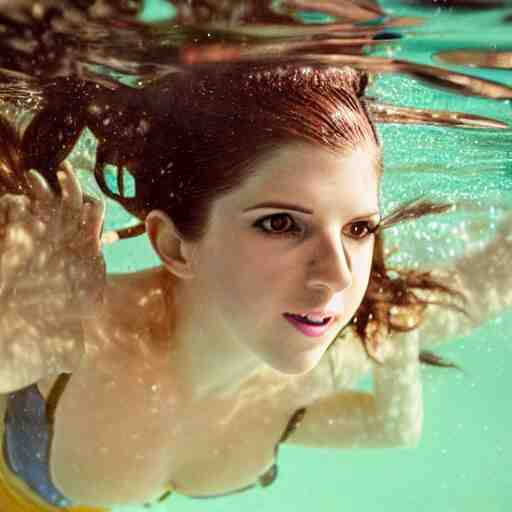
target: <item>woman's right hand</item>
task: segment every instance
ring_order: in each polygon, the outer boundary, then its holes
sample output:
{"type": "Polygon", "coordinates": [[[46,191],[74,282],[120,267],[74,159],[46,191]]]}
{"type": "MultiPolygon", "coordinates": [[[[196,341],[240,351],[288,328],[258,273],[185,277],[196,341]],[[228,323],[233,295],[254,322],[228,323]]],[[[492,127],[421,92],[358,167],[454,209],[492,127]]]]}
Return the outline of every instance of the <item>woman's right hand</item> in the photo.
{"type": "Polygon", "coordinates": [[[30,196],[7,194],[0,198],[0,304],[4,307],[13,308],[25,317],[30,316],[35,321],[54,326],[73,318],[91,316],[101,298],[105,283],[106,272],[104,260],[101,253],[101,233],[105,211],[104,206],[99,200],[83,195],[80,184],[70,165],[63,163],[57,173],[62,194],[56,194],[41,174],[31,170],[27,175],[30,196]]]}

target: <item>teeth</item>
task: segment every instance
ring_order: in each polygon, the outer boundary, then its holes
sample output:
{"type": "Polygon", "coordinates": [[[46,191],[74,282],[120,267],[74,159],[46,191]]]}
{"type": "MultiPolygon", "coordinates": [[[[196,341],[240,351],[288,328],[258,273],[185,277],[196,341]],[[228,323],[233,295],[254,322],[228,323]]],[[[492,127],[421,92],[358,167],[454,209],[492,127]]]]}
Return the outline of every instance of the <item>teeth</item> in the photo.
{"type": "Polygon", "coordinates": [[[308,322],[319,325],[323,325],[324,323],[324,321],[320,321],[307,319],[308,321],[308,322]]]}
{"type": "Polygon", "coordinates": [[[311,313],[313,314],[309,314],[305,315],[305,318],[312,321],[323,321],[325,317],[323,315],[316,313],[311,313]]]}
{"type": "Polygon", "coordinates": [[[297,315],[298,317],[303,319],[307,321],[312,324],[321,325],[325,324],[325,321],[322,316],[316,315],[297,315]]]}

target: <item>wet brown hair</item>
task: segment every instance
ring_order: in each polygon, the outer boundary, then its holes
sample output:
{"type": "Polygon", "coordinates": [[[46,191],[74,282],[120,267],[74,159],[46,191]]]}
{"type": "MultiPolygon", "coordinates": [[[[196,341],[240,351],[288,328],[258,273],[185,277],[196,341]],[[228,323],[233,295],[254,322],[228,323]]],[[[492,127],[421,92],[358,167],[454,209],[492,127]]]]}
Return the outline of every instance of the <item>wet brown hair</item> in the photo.
{"type": "MultiPolygon", "coordinates": [[[[132,198],[112,192],[104,178],[104,161],[100,157],[96,166],[96,178],[104,193],[120,203],[135,216],[142,220],[152,209],[161,209],[171,217],[182,235],[188,239],[199,239],[205,231],[210,205],[221,194],[231,191],[248,178],[258,157],[282,144],[296,140],[322,145],[336,151],[344,151],[364,143],[378,148],[377,136],[363,105],[356,97],[366,87],[366,77],[350,68],[332,68],[318,69],[290,64],[283,66],[241,63],[236,65],[201,65],[153,84],[145,91],[147,111],[160,113],[147,121],[146,143],[136,158],[118,155],[118,163],[135,178],[136,195],[132,198]]],[[[118,179],[118,189],[123,191],[123,183],[118,179]]]]}
{"type": "MultiPolygon", "coordinates": [[[[335,151],[346,151],[363,145],[376,153],[376,172],[381,173],[381,166],[378,135],[368,114],[363,95],[368,82],[367,74],[348,67],[337,68],[290,61],[278,63],[204,64],[167,76],[140,89],[121,86],[114,90],[70,77],[54,80],[40,87],[43,106],[14,145],[20,149],[0,153],[16,160],[20,170],[37,169],[56,187],[55,173],[58,165],[66,157],[84,128],[89,127],[98,139],[95,177],[102,191],[143,222],[150,210],[160,209],[169,215],[184,238],[192,240],[199,239],[207,229],[210,207],[217,198],[241,185],[254,169],[251,165],[262,154],[286,142],[303,141],[335,151]],[[105,173],[109,163],[117,168],[115,192],[111,187],[105,173]],[[126,185],[127,175],[131,175],[136,185],[133,194],[126,185]]],[[[361,341],[369,356],[375,359],[380,338],[393,332],[412,330],[420,324],[429,302],[424,293],[434,294],[447,298],[446,307],[456,307],[452,299],[461,299],[460,293],[435,279],[430,273],[410,270],[387,269],[382,230],[401,221],[448,210],[452,205],[418,201],[400,207],[383,220],[377,232],[369,286],[361,306],[348,326],[361,341]]],[[[441,366],[450,366],[432,353],[422,353],[422,361],[441,366]]],[[[138,227],[119,231],[120,237],[134,236],[144,231],[142,222],[138,227]]],[[[2,180],[7,183],[10,174],[3,171],[2,180]]]]}

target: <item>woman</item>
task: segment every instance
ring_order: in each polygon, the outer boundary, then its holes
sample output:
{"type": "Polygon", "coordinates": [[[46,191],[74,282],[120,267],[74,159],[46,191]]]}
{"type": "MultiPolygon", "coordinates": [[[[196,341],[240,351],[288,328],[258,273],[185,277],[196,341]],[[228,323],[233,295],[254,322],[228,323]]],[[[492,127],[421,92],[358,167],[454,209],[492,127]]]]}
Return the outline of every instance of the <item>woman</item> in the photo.
{"type": "MultiPolygon", "coordinates": [[[[472,322],[460,313],[461,295],[427,273],[412,271],[387,273],[380,230],[401,220],[447,209],[424,202],[407,205],[384,220],[380,219],[378,193],[382,151],[362,99],[366,77],[350,68],[310,67],[291,61],[285,64],[205,66],[165,78],[143,90],[125,89],[116,92],[72,79],[56,80],[40,90],[47,103],[21,135],[2,122],[2,308],[2,361],[0,391],[5,394],[4,481],[11,509],[51,510],[79,505],[100,507],[152,501],[170,490],[195,497],[227,494],[259,484],[268,485],[276,476],[275,460],[279,442],[334,448],[414,446],[420,438],[423,409],[418,365],[420,346],[433,338],[472,327],[510,300],[504,294],[492,303],[482,300],[472,322]],[[140,219],[162,265],[142,272],[105,275],[100,249],[103,206],[84,196],[71,168],[62,162],[86,125],[99,139],[95,175],[102,190],[140,219]],[[372,369],[375,385],[373,394],[352,390],[358,379],[372,369]],[[107,163],[117,166],[117,193],[112,190],[103,174],[107,163]],[[135,191],[125,190],[126,172],[134,178],[135,191]],[[453,299],[445,309],[437,305],[447,296],[453,299]]],[[[463,259],[453,271],[462,290],[472,297],[471,273],[477,263],[509,248],[501,237],[483,252],[463,259]]]]}

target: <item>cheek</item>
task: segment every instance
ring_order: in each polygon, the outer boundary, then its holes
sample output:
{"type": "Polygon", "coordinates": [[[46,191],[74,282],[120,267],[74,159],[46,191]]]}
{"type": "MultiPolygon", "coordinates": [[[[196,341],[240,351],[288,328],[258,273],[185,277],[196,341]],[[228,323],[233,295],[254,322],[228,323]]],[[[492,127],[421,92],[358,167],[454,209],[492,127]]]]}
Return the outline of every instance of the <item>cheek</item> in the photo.
{"type": "Polygon", "coordinates": [[[210,274],[207,279],[214,282],[216,287],[225,297],[225,303],[231,303],[231,307],[235,308],[239,306],[245,309],[255,307],[258,300],[263,300],[265,296],[265,290],[268,290],[272,282],[272,261],[262,256],[254,246],[246,246],[240,243],[235,243],[229,246],[222,247],[222,257],[212,258],[212,263],[216,262],[209,269],[210,274]]]}
{"type": "Polygon", "coordinates": [[[373,252],[374,243],[373,242],[366,247],[368,248],[364,248],[358,256],[356,265],[354,270],[355,270],[358,292],[363,295],[366,291],[368,284],[371,271],[373,252]]]}
{"type": "Polygon", "coordinates": [[[252,243],[244,244],[238,243],[235,249],[223,263],[222,274],[222,285],[225,296],[225,305],[232,311],[244,311],[244,314],[252,315],[256,312],[264,317],[268,312],[285,308],[283,304],[290,295],[290,290],[296,288],[297,274],[296,262],[278,255],[275,250],[271,251],[263,244],[252,243]]]}
{"type": "Polygon", "coordinates": [[[238,278],[244,281],[266,284],[283,274],[283,267],[286,263],[271,245],[253,238],[242,241],[238,240],[234,242],[226,265],[228,273],[236,268],[238,271],[238,278]]]}

